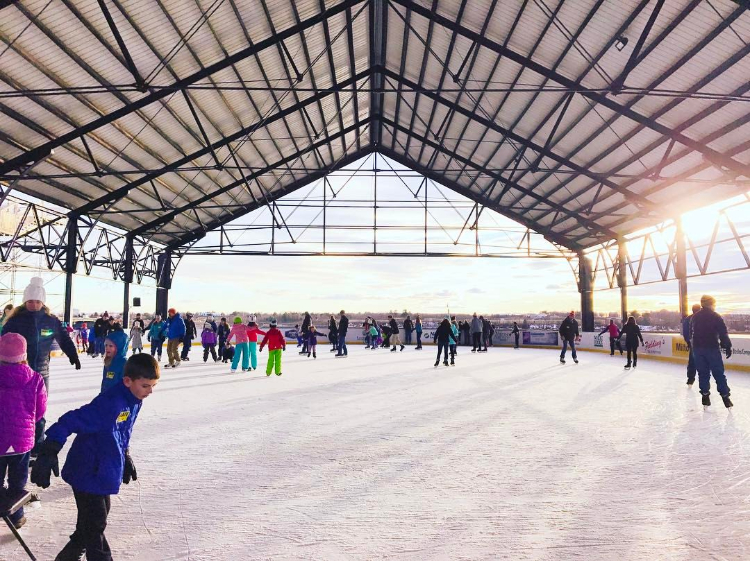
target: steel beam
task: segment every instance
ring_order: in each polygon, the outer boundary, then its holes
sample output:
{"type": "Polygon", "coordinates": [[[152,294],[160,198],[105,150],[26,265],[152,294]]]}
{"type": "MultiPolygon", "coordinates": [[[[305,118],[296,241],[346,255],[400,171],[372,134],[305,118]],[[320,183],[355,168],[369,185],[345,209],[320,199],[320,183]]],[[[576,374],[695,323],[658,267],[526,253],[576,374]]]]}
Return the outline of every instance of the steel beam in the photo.
{"type": "Polygon", "coordinates": [[[612,91],[616,94],[621,91],[625,81],[630,73],[638,64],[642,59],[639,58],[640,52],[663,6],[665,0],[657,0],[656,4],[639,38],[637,43],[632,52],[623,70],[617,78],[612,82],[611,87],[612,91]]]}
{"type": "Polygon", "coordinates": [[[678,281],[679,309],[681,317],[685,317],[689,315],[687,275],[687,256],[685,238],[685,234],[683,230],[682,218],[678,217],[675,221],[676,228],[675,235],[675,260],[674,267],[675,275],[678,281]]]}
{"type": "Polygon", "coordinates": [[[624,325],[628,317],[628,293],[627,270],[628,255],[626,241],[621,236],[617,241],[618,248],[617,275],[617,283],[620,293],[621,322],[624,325]]]}
{"type": "Polygon", "coordinates": [[[138,71],[126,45],[108,8],[104,0],[97,1],[111,31],[114,36],[124,60],[126,67],[133,76],[137,89],[142,92],[146,92],[147,90],[145,82],[138,71]]]}
{"type": "Polygon", "coordinates": [[[664,125],[656,121],[614,101],[603,94],[584,89],[576,81],[551,70],[543,65],[470,29],[458,24],[454,21],[411,0],[389,0],[407,8],[431,21],[435,22],[449,30],[457,32],[470,40],[474,41],[516,63],[525,66],[530,70],[540,75],[548,78],[570,90],[574,91],[608,109],[647,127],[662,135],[688,147],[702,154],[710,161],[729,170],[737,171],[741,173],[748,173],[748,166],[732,158],[726,157],[723,153],[697,142],[683,134],[674,132],[670,126],[664,125]]]}
{"type": "Polygon", "coordinates": [[[64,321],[69,324],[72,322],[73,290],[74,275],[77,271],[78,257],[78,224],[77,219],[69,219],[67,227],[66,252],[65,255],[65,285],[64,308],[64,321]]]}
{"type": "Polygon", "coordinates": [[[324,19],[328,19],[365,0],[344,0],[321,13],[317,14],[303,21],[299,24],[290,27],[233,54],[191,75],[176,81],[170,87],[154,91],[143,97],[125,106],[87,124],[73,130],[7,161],[0,165],[0,176],[27,163],[39,159],[41,155],[67,143],[81,136],[119,119],[147,106],[154,102],[167,97],[174,92],[210,76],[266,49],[276,46],[279,42],[297,35],[318,24],[324,19]]]}
{"type": "MultiPolygon", "coordinates": [[[[385,68],[385,56],[387,32],[387,5],[386,0],[370,0],[370,68],[385,68]]],[[[372,84],[373,92],[370,97],[370,113],[374,120],[371,127],[371,143],[377,149],[381,142],[382,130],[382,124],[380,120],[383,104],[383,93],[379,93],[384,84],[384,78],[382,72],[375,72],[372,77],[372,84]]]]}
{"type": "Polygon", "coordinates": [[[591,260],[582,253],[579,253],[579,289],[581,302],[582,328],[582,332],[594,332],[594,310],[593,287],[593,274],[591,260]]]}

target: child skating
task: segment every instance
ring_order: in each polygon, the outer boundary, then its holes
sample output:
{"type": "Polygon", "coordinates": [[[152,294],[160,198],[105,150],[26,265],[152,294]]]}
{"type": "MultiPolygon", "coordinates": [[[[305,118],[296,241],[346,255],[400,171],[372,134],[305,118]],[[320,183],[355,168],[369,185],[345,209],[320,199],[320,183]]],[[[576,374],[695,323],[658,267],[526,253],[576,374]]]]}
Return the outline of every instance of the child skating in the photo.
{"type": "Polygon", "coordinates": [[[104,346],[104,360],[103,377],[100,392],[102,393],[120,383],[123,377],[125,365],[127,360],[127,347],[128,339],[126,335],[122,330],[111,332],[105,339],[104,346]]]}
{"type": "Polygon", "coordinates": [[[227,344],[234,339],[236,343],[234,356],[231,365],[231,372],[235,373],[241,357],[242,361],[242,371],[246,372],[250,369],[249,360],[248,335],[246,326],[242,322],[242,318],[238,316],[234,318],[234,322],[227,339],[227,344]]]}
{"type": "Polygon", "coordinates": [[[282,368],[281,364],[282,358],[282,351],[286,351],[286,341],[281,331],[277,329],[277,324],[274,318],[270,323],[270,328],[264,337],[259,349],[261,353],[266,344],[268,344],[269,352],[268,360],[265,374],[269,377],[274,369],[277,376],[282,376],[282,368]]]}
{"type": "Polygon", "coordinates": [[[308,333],[308,354],[307,352],[308,359],[312,355],[313,359],[317,358],[316,350],[317,348],[317,337],[321,335],[312,324],[308,333]]]}
{"type": "MultiPolygon", "coordinates": [[[[27,344],[25,338],[16,333],[9,333],[0,337],[0,492],[4,488],[7,473],[7,490],[11,493],[23,491],[27,483],[30,457],[30,452],[35,443],[35,425],[44,415],[46,411],[47,397],[44,382],[40,374],[32,370],[26,362],[27,344]]],[[[21,528],[26,521],[22,507],[9,518],[15,528],[21,528]]]]}
{"type": "Polygon", "coordinates": [[[209,351],[214,362],[218,361],[217,353],[216,352],[217,336],[211,323],[207,321],[204,324],[201,336],[201,342],[204,349],[203,358],[204,363],[208,361],[209,351]]]}
{"type": "Polygon", "coordinates": [[[46,431],[46,439],[31,472],[31,482],[43,488],[49,487],[52,473],[59,475],[58,455],[71,434],[77,433],[66,459],[61,476],[72,488],[78,510],[76,528],[68,543],[58,555],[55,561],[80,561],[85,553],[88,561],[112,561],[112,554],[104,533],[111,504],[111,495],[118,494],[120,485],[137,479],[137,473],[129,452],[129,443],[133,427],[144,399],[150,395],[159,378],[159,365],[149,354],[136,354],[126,362],[123,380],[79,409],[67,412],[46,431]]]}
{"type": "Polygon", "coordinates": [[[265,335],[266,333],[258,328],[257,324],[255,321],[255,316],[252,316],[246,330],[248,337],[248,347],[250,359],[250,370],[257,370],[257,349],[258,335],[265,335]]]}

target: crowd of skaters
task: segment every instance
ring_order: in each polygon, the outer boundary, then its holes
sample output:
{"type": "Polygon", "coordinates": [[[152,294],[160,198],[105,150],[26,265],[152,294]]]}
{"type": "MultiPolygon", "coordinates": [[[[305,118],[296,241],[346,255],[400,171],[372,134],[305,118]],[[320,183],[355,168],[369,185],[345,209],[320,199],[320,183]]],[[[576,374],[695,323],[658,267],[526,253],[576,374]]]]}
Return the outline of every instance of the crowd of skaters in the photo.
{"type": "MultiPolygon", "coordinates": [[[[174,368],[188,360],[193,341],[199,337],[192,313],[183,316],[172,307],[164,319],[157,315],[147,324],[137,313],[126,335],[121,323],[106,312],[89,327],[83,324],[79,340],[92,357],[104,357],[100,393],[92,402],[65,414],[45,431],[46,402],[49,391],[49,356],[54,340],[76,369],[80,369],[79,350],[69,336],[73,330],[50,313],[42,280],[34,277],[24,292],[24,303],[17,307],[7,306],[0,318],[0,465],[4,494],[24,489],[31,469],[31,482],[46,489],[53,474],[60,474],[57,457],[69,436],[77,432],[61,475],[72,488],[78,511],[76,529],[55,561],[80,561],[85,553],[89,561],[111,561],[112,556],[104,533],[112,494],[118,494],[120,484],[137,479],[137,472],[128,448],[131,431],[143,400],[151,394],[159,379],[163,346],[166,341],[168,362],[163,367],[174,368]],[[144,353],[143,336],[151,343],[151,354],[144,353]],[[134,354],[127,358],[129,345],[134,354]]],[[[224,316],[217,323],[211,315],[205,319],[200,335],[204,361],[231,362],[231,372],[257,370],[258,354],[268,345],[267,375],[281,375],[281,354],[286,348],[286,340],[273,319],[264,332],[252,315],[246,324],[240,316],[234,317],[231,326],[224,316]]],[[[689,346],[688,385],[692,387],[697,374],[704,407],[710,406],[710,379],[713,374],[725,407],[732,407],[721,352],[729,359],[733,350],[723,319],[715,311],[715,298],[705,295],[683,322],[683,335],[689,346]]],[[[454,365],[458,344],[471,345],[471,352],[485,352],[492,344],[493,324],[476,312],[469,320],[457,320],[455,316],[444,316],[432,336],[438,350],[435,364],[454,365]]],[[[393,354],[416,342],[414,350],[422,350],[423,323],[420,316],[407,316],[401,326],[391,314],[381,323],[368,316],[361,326],[366,350],[389,349],[393,354]]],[[[644,339],[633,316],[619,328],[612,319],[600,334],[609,333],[611,355],[624,344],[628,356],[625,368],[637,367],[637,349],[644,339]]],[[[346,357],[349,320],[342,309],[337,318],[332,314],[327,321],[328,336],[335,357],[346,357]]],[[[572,311],[558,327],[562,342],[560,361],[564,364],[567,347],[577,364],[576,342],[580,341],[580,329],[572,311]]],[[[318,340],[325,333],[318,331],[307,312],[298,333],[299,352],[316,359],[318,340]]],[[[22,507],[11,516],[11,523],[19,529],[26,521],[22,507]]],[[[520,331],[515,321],[511,331],[518,349],[520,331]]]]}

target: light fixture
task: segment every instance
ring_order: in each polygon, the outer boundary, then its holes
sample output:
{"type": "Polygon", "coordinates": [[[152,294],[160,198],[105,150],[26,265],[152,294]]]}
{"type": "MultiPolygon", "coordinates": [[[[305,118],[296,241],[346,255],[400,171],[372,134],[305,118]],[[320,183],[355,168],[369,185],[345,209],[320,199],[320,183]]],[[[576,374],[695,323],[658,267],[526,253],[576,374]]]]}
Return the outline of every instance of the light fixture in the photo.
{"type": "Polygon", "coordinates": [[[628,38],[624,36],[621,36],[616,38],[614,45],[615,47],[618,51],[622,51],[626,46],[628,42],[628,38]]]}

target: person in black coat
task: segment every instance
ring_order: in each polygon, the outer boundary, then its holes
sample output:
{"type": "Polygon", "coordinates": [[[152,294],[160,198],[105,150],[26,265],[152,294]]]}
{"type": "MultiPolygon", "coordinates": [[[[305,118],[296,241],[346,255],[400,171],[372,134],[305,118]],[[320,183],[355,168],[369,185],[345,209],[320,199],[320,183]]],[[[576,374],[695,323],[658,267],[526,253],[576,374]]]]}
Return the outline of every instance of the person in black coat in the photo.
{"type": "Polygon", "coordinates": [[[578,323],[575,318],[575,312],[571,311],[568,316],[564,319],[559,328],[559,333],[561,336],[563,345],[560,357],[560,362],[564,364],[567,347],[570,346],[573,359],[576,364],[578,363],[576,350],[575,347],[575,342],[579,335],[579,328],[578,323]]]}
{"type": "Polygon", "coordinates": [[[624,334],[626,339],[627,363],[625,367],[627,369],[637,366],[637,349],[639,345],[644,343],[640,328],[637,324],[634,317],[630,316],[627,321],[622,330],[620,337],[624,334]],[[632,364],[631,361],[631,354],[632,356],[632,364]]]}
{"type": "Polygon", "coordinates": [[[186,330],[183,339],[183,346],[180,359],[189,362],[188,354],[192,346],[192,342],[197,336],[197,331],[195,323],[193,319],[193,314],[189,312],[186,315],[185,326],[186,330]]]}
{"type": "MultiPolygon", "coordinates": [[[[438,347],[436,361],[434,365],[435,367],[439,366],[441,351],[444,355],[443,365],[448,366],[448,352],[450,345],[454,345],[456,344],[451,327],[450,322],[446,317],[440,324],[434,334],[434,340],[438,347]]],[[[453,353],[451,355],[451,364],[455,365],[453,353]]]]}
{"type": "Polygon", "coordinates": [[[517,322],[514,321],[511,333],[514,335],[514,348],[517,349],[519,348],[519,343],[520,331],[517,322]]]}
{"type": "Polygon", "coordinates": [[[108,328],[108,321],[109,317],[107,312],[104,312],[104,314],[94,322],[94,350],[93,359],[100,355],[104,355],[104,341],[106,337],[108,328]]]}
{"type": "Polygon", "coordinates": [[[414,329],[413,322],[408,314],[403,323],[403,327],[405,335],[405,339],[404,343],[408,345],[412,345],[412,333],[414,329]]]}
{"type": "Polygon", "coordinates": [[[221,317],[220,322],[216,331],[218,340],[218,349],[223,351],[228,335],[229,337],[230,328],[227,322],[226,317],[221,317]]]}
{"type": "Polygon", "coordinates": [[[308,341],[308,336],[312,323],[311,316],[309,312],[305,312],[301,328],[301,335],[303,344],[302,349],[299,354],[307,354],[309,346],[308,341]]]}
{"type": "Polygon", "coordinates": [[[330,352],[336,352],[338,345],[338,327],[334,316],[331,314],[328,324],[329,333],[328,337],[332,345],[330,352]]]}
{"type": "Polygon", "coordinates": [[[348,329],[348,325],[349,321],[345,314],[344,310],[340,310],[340,318],[338,328],[338,351],[335,356],[339,357],[348,356],[348,350],[346,344],[346,337],[348,329]]]}
{"type": "Polygon", "coordinates": [[[722,397],[725,406],[729,408],[733,406],[730,397],[730,389],[727,382],[721,351],[722,348],[728,360],[732,354],[732,344],[729,338],[726,326],[722,318],[715,310],[715,299],[708,294],[701,297],[701,309],[694,314],[690,323],[690,342],[696,365],[703,405],[710,406],[710,380],[712,374],[716,382],[717,390],[722,397]]]}

